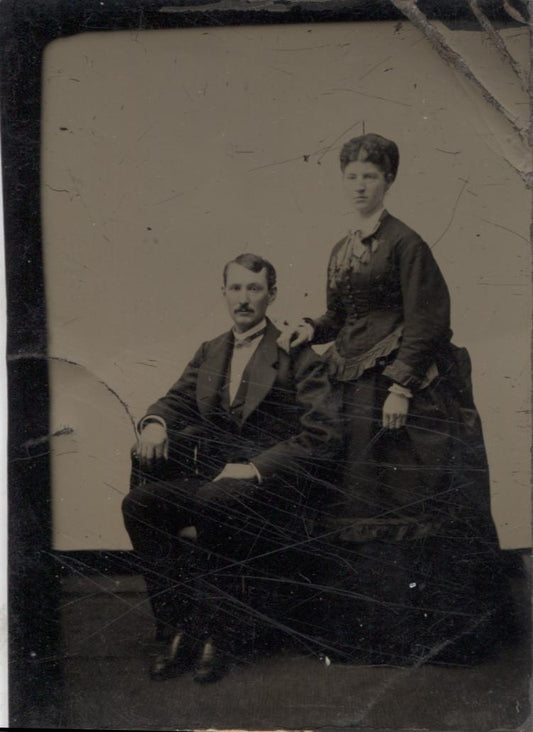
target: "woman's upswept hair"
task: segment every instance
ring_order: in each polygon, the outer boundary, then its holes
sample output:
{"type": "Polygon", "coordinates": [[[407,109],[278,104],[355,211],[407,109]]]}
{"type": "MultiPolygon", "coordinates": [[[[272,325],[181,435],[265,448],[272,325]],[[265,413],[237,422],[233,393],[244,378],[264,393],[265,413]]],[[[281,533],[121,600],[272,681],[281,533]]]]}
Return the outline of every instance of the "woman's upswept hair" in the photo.
{"type": "Polygon", "coordinates": [[[340,165],[342,173],[349,163],[356,161],[370,162],[377,166],[384,174],[390,183],[395,179],[398,170],[399,162],[399,151],[396,143],[386,138],[376,134],[371,133],[353,138],[343,145],[340,154],[340,165]]]}

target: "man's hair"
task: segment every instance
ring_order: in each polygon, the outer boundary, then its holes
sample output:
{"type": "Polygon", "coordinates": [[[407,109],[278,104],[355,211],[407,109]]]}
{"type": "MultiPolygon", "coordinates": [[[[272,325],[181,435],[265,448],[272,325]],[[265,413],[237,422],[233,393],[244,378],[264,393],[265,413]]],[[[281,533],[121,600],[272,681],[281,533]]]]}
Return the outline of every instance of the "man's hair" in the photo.
{"type": "Polygon", "coordinates": [[[227,275],[228,269],[231,264],[237,264],[255,273],[259,273],[264,269],[266,269],[266,274],[268,290],[272,291],[276,285],[276,270],[270,262],[260,256],[250,253],[239,254],[235,259],[228,262],[225,266],[223,272],[223,282],[225,287],[227,280],[227,275]]]}
{"type": "Polygon", "coordinates": [[[349,163],[356,161],[369,162],[377,166],[389,181],[393,181],[396,177],[399,164],[399,151],[397,145],[393,141],[376,134],[370,133],[352,139],[343,145],[340,154],[340,165],[342,173],[349,163]]]}

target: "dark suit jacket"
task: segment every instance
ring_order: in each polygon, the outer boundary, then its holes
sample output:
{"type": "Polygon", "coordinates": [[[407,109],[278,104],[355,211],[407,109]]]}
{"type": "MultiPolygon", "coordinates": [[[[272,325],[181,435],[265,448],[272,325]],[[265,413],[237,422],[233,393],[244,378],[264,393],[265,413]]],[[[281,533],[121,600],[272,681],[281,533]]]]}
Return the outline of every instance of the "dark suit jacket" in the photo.
{"type": "Polygon", "coordinates": [[[147,415],[156,415],[166,420],[171,450],[173,440],[179,441],[181,436],[188,435],[199,439],[202,446],[201,460],[212,464],[214,473],[226,462],[252,461],[264,480],[276,476],[294,477],[313,473],[316,467],[323,468],[335,459],[340,440],[339,397],[330,384],[325,363],[309,346],[298,348],[289,355],[277,346],[279,331],[267,320],[267,330],[244,372],[247,383],[246,397],[237,415],[223,406],[221,396],[223,392],[233,341],[232,331],[202,344],[178,380],[162,398],[148,408],[147,415]]]}

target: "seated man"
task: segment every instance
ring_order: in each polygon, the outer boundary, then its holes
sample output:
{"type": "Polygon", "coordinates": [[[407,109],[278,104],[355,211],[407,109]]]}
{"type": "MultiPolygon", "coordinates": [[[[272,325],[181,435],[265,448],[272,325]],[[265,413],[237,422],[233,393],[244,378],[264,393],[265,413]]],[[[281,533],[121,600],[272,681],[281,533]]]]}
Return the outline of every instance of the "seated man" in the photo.
{"type": "Polygon", "coordinates": [[[233,329],[202,345],[167,394],[150,407],[140,423],[137,453],[141,468],[163,465],[163,477],[132,489],[123,502],[123,517],[148,588],[159,630],[171,629],[167,653],[157,658],[151,672],[152,678],[169,678],[193,667],[196,682],[215,681],[225,673],[237,616],[242,609],[239,593],[242,567],[269,555],[282,572],[287,547],[305,539],[302,526],[302,512],[309,502],[313,476],[332,467],[340,439],[337,397],[330,385],[324,361],[307,345],[287,353],[276,346],[279,332],[265,314],[276,295],[276,274],[272,264],[253,254],[242,254],[224,267],[222,292],[234,324],[233,329]],[[183,528],[195,525],[197,541],[183,537],[183,528]]]}

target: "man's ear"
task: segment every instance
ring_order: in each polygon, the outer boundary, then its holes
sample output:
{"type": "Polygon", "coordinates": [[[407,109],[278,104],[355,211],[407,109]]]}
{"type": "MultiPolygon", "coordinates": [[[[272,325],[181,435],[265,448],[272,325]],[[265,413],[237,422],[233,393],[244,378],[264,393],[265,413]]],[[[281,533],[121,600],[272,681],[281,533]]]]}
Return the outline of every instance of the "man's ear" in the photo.
{"type": "Polygon", "coordinates": [[[277,287],[274,286],[274,287],[270,289],[269,294],[269,303],[271,303],[276,299],[277,293],[277,287]]]}

